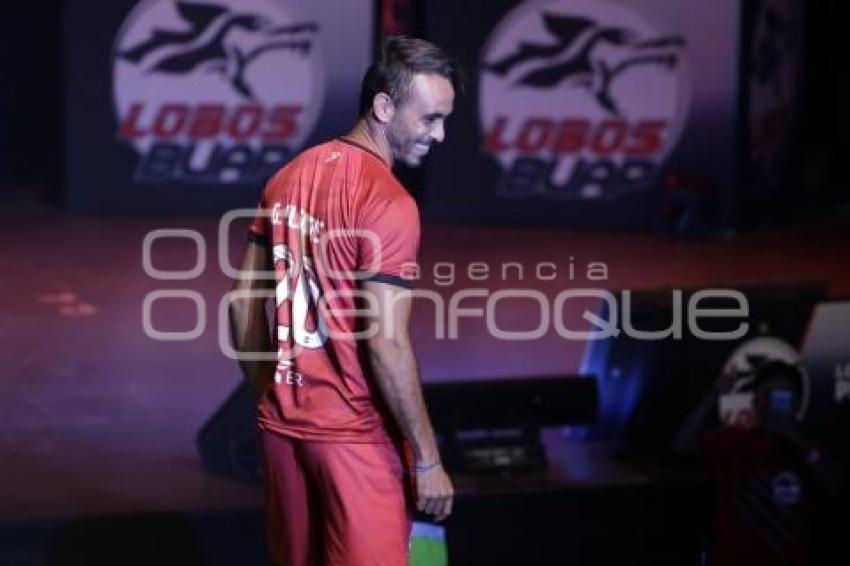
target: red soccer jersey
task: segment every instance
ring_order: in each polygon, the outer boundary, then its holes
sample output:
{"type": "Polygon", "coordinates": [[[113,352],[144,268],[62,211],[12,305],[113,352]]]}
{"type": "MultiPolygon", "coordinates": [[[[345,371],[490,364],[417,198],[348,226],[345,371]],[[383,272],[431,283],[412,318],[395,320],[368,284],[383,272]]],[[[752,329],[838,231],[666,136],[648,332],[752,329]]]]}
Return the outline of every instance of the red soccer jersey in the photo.
{"type": "Polygon", "coordinates": [[[715,540],[710,550],[708,563],[713,566],[766,566],[780,564],[790,566],[809,565],[810,479],[804,465],[776,440],[759,428],[748,430],[730,427],[712,431],[706,434],[705,442],[711,468],[715,492],[713,529],[715,540]]]}
{"type": "Polygon", "coordinates": [[[364,278],[412,287],[412,281],[404,276],[416,260],[420,233],[418,211],[414,200],[395,178],[387,165],[373,152],[349,140],[337,139],[306,150],[271,177],[264,190],[259,207],[267,213],[257,215],[248,238],[267,243],[272,252],[275,274],[278,363],[274,381],[262,397],[259,406],[259,425],[262,429],[304,439],[343,442],[385,442],[395,437],[396,426],[384,406],[365,359],[362,340],[357,340],[355,333],[365,329],[353,310],[367,308],[356,295],[364,278]]]}

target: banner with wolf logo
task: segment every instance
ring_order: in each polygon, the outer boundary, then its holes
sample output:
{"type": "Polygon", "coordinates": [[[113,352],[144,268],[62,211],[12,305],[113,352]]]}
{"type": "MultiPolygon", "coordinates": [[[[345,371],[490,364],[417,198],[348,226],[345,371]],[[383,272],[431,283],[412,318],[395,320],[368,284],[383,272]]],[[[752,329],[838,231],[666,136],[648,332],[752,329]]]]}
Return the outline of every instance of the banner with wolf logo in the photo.
{"type": "Polygon", "coordinates": [[[78,3],[68,2],[67,177],[69,205],[79,209],[216,210],[253,205],[266,178],[303,147],[339,134],[355,119],[360,79],[372,56],[374,7],[372,0],[358,0],[342,3],[325,0],[143,0],[136,2],[111,2],[99,7],[96,19],[78,3]]]}
{"type": "Polygon", "coordinates": [[[439,1],[428,13],[428,34],[459,54],[468,69],[471,81],[467,101],[460,103],[450,125],[445,149],[438,151],[429,170],[425,209],[431,217],[503,221],[526,224],[649,226],[657,224],[667,203],[666,186],[671,175],[695,180],[701,207],[711,210],[711,222],[717,226],[731,221],[736,144],[736,114],[739,6],[735,3],[707,4],[692,0],[668,3],[614,0],[530,0],[522,3],[498,0],[484,4],[467,2],[476,14],[476,26],[454,27],[448,2],[439,1]]]}

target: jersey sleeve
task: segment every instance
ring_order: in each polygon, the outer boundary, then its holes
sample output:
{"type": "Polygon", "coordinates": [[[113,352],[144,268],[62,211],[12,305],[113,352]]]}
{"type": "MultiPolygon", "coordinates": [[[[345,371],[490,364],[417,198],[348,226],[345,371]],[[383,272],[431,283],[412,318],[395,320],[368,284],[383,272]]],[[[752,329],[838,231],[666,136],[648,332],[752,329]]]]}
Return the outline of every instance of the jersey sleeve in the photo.
{"type": "Polygon", "coordinates": [[[358,271],[366,273],[366,280],[388,283],[407,288],[413,288],[415,276],[413,267],[416,262],[420,237],[420,224],[418,208],[414,200],[406,192],[383,199],[376,199],[369,203],[361,218],[358,257],[358,271]]]}
{"type": "Polygon", "coordinates": [[[271,179],[264,188],[256,212],[255,216],[248,229],[247,236],[247,241],[253,243],[265,246],[268,245],[270,235],[269,231],[270,213],[267,203],[268,199],[268,195],[271,189],[271,179]]]}

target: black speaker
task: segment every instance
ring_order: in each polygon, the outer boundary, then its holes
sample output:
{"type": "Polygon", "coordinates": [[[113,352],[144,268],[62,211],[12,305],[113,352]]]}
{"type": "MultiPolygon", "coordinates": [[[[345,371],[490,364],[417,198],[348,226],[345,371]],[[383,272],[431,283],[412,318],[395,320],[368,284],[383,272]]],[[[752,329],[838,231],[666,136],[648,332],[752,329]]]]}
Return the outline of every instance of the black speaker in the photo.
{"type": "Polygon", "coordinates": [[[480,381],[449,382],[425,384],[423,390],[426,401],[439,442],[444,463],[450,471],[481,473],[542,470],[547,468],[548,460],[540,435],[540,428],[593,422],[597,417],[598,395],[596,379],[590,376],[544,376],[480,381]]]}
{"type": "Polygon", "coordinates": [[[198,432],[197,443],[202,463],[206,471],[215,475],[252,483],[261,483],[261,465],[259,455],[256,421],[256,400],[244,380],[198,432]]]}

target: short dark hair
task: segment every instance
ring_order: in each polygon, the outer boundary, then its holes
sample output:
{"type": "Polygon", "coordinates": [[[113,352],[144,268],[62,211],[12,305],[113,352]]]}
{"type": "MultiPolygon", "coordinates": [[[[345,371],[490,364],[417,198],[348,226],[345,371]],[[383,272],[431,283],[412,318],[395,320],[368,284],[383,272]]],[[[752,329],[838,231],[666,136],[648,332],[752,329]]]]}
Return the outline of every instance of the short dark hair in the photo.
{"type": "Polygon", "coordinates": [[[370,65],[364,76],[361,89],[359,108],[360,116],[364,116],[370,111],[375,95],[381,92],[387,93],[396,105],[402,105],[408,96],[411,80],[415,74],[423,73],[439,75],[449,80],[457,92],[462,92],[464,79],[459,65],[453,56],[443,49],[427,41],[400,35],[385,38],[382,47],[380,57],[370,65]]]}

